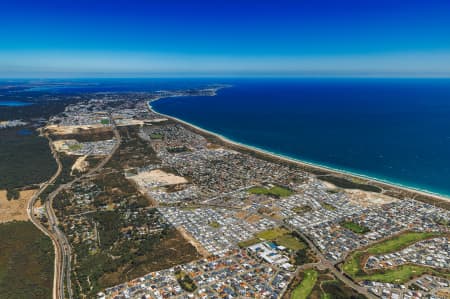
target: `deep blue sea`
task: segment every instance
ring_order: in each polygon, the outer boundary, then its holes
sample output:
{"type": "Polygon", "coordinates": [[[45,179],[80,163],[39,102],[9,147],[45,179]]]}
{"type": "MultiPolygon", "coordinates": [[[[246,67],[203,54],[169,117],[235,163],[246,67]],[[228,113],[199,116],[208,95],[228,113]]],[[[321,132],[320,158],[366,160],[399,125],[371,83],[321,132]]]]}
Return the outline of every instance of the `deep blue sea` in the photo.
{"type": "Polygon", "coordinates": [[[450,196],[450,80],[446,79],[245,79],[232,81],[233,87],[220,90],[216,97],[186,97],[162,99],[151,104],[156,111],[182,119],[235,141],[294,158],[403,185],[450,196]]]}
{"type": "Polygon", "coordinates": [[[0,98],[0,108],[1,106],[10,107],[20,107],[32,105],[32,103],[25,102],[19,101],[11,101],[7,100],[2,102],[0,98]]]}

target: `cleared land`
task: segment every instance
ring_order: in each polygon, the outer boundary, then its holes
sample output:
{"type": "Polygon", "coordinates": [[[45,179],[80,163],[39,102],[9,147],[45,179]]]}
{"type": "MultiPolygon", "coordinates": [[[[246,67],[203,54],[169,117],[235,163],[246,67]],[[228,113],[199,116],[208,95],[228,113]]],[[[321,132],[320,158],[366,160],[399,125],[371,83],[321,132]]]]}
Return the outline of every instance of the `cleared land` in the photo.
{"type": "Polygon", "coordinates": [[[413,278],[425,273],[429,273],[435,275],[449,277],[450,273],[444,273],[435,269],[423,266],[407,264],[389,269],[366,272],[363,267],[364,263],[368,256],[384,254],[395,252],[422,240],[428,239],[440,235],[436,233],[426,232],[407,232],[373,245],[363,250],[356,251],[348,257],[343,266],[343,271],[357,281],[366,280],[370,280],[393,283],[405,283],[413,278]]]}
{"type": "Polygon", "coordinates": [[[146,172],[142,172],[129,178],[133,180],[140,186],[144,185],[147,183],[156,183],[162,186],[167,186],[171,185],[184,184],[188,182],[185,178],[166,172],[162,170],[157,169],[146,172]]]}
{"type": "Polygon", "coordinates": [[[349,196],[350,201],[356,204],[360,205],[364,207],[375,207],[394,202],[399,200],[396,198],[379,193],[359,190],[357,189],[346,189],[347,193],[349,196]]]}
{"type": "Polygon", "coordinates": [[[0,247],[0,293],[2,298],[16,299],[28,298],[47,299],[52,297],[53,275],[53,266],[54,252],[51,240],[44,235],[30,222],[21,221],[15,222],[0,224],[0,234],[1,238],[0,247]]]}
{"type": "Polygon", "coordinates": [[[61,135],[82,134],[86,134],[104,132],[108,132],[112,131],[112,127],[105,127],[103,124],[99,123],[101,124],[84,125],[74,126],[70,126],[50,125],[46,127],[44,129],[52,135],[61,135]]]}
{"type": "Polygon", "coordinates": [[[24,221],[28,220],[27,211],[27,204],[30,198],[34,195],[37,190],[30,190],[20,191],[19,199],[7,200],[7,194],[6,190],[0,190],[0,223],[2,223],[16,220],[17,221],[24,221]]]}

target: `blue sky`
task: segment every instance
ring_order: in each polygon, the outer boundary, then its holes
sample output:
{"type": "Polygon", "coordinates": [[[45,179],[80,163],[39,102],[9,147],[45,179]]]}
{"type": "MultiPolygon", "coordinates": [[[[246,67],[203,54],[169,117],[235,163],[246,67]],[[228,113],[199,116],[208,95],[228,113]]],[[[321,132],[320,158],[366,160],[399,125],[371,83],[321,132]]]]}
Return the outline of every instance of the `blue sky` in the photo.
{"type": "Polygon", "coordinates": [[[413,76],[450,76],[450,1],[424,0],[351,0],[329,1],[320,0],[236,1],[200,1],[102,0],[0,1],[0,77],[55,76],[73,75],[78,76],[182,76],[298,75],[413,76]]]}

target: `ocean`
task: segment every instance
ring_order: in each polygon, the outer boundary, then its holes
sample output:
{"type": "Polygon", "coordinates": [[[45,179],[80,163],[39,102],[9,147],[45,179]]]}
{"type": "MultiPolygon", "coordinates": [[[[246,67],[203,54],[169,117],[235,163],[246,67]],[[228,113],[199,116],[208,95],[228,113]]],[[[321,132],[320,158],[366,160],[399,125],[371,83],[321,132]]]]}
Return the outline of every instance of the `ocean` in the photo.
{"type": "Polygon", "coordinates": [[[156,111],[173,116],[238,142],[303,161],[317,164],[409,187],[449,196],[450,192],[450,80],[446,79],[244,79],[240,80],[217,80],[212,83],[231,83],[233,87],[221,89],[216,97],[183,97],[161,99],[151,104],[156,111]]]}
{"type": "Polygon", "coordinates": [[[20,107],[32,105],[32,103],[25,102],[19,101],[8,101],[10,100],[2,101],[0,98],[0,108],[1,106],[10,107],[20,107]]]}

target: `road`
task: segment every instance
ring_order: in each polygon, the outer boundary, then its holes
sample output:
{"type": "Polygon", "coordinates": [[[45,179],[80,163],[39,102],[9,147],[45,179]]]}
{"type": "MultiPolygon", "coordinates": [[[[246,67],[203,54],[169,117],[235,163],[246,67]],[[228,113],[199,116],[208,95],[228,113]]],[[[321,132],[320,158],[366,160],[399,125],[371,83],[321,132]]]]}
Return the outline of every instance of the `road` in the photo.
{"type": "Polygon", "coordinates": [[[91,176],[106,165],[117,150],[121,143],[121,137],[111,117],[110,117],[114,135],[117,142],[110,154],[103,159],[99,164],[85,174],[75,179],[68,183],[60,185],[49,195],[45,204],[48,220],[48,229],[39,222],[35,217],[33,211],[34,204],[39,196],[49,185],[53,184],[60,174],[62,170],[62,165],[50,138],[46,136],[49,140],[49,145],[51,149],[58,166],[58,170],[52,178],[41,186],[40,190],[30,199],[27,211],[30,219],[36,227],[37,227],[44,233],[51,238],[55,248],[55,266],[53,292],[53,299],[64,299],[65,295],[64,286],[67,285],[67,294],[69,299],[73,298],[71,279],[71,247],[66,235],[59,229],[59,222],[53,208],[53,202],[56,196],[62,191],[69,188],[74,184],[87,177],[91,176]]]}
{"type": "Polygon", "coordinates": [[[378,298],[372,294],[365,288],[357,284],[346,276],[338,269],[335,266],[335,265],[325,258],[325,257],[322,253],[308,237],[302,232],[298,230],[291,226],[289,226],[285,223],[282,225],[286,226],[293,231],[297,233],[306,241],[309,246],[314,252],[319,259],[317,266],[328,269],[331,272],[340,280],[346,285],[351,288],[364,295],[368,298],[374,299],[378,298]]]}
{"type": "MultiPolygon", "coordinates": [[[[39,197],[48,187],[48,186],[52,185],[59,176],[62,170],[62,166],[56,152],[52,150],[53,155],[57,163],[58,167],[56,173],[45,183],[41,184],[40,188],[30,199],[27,206],[27,211],[28,217],[33,224],[46,235],[51,239],[54,246],[55,252],[54,274],[53,291],[53,298],[59,298],[59,294],[57,288],[57,277],[59,277],[59,271],[58,262],[60,250],[58,241],[50,231],[35,217],[34,212],[34,206],[36,201],[39,197]]],[[[52,141],[46,134],[45,136],[49,141],[49,147],[52,148],[52,141]]]]}
{"type": "MultiPolygon", "coordinates": [[[[303,232],[288,224],[283,221],[277,220],[270,217],[263,217],[269,220],[274,221],[280,226],[284,226],[291,230],[296,232],[299,235],[307,242],[308,246],[312,249],[319,260],[317,263],[309,264],[301,266],[297,269],[296,274],[301,269],[303,269],[312,265],[328,270],[332,273],[347,286],[366,296],[368,298],[378,298],[372,294],[365,288],[357,284],[352,280],[343,274],[333,263],[328,260],[316,246],[303,232]]],[[[218,207],[236,210],[242,210],[238,207],[233,207],[225,205],[217,205],[203,202],[199,205],[206,206],[218,207]]]]}

